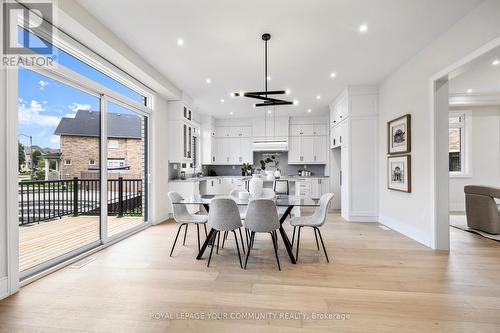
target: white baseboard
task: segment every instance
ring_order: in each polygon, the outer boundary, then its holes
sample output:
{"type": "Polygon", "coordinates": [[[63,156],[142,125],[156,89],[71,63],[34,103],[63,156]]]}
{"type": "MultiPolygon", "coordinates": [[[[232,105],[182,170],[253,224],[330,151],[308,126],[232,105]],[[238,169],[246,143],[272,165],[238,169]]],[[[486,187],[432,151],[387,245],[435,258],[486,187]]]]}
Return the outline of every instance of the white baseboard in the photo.
{"type": "Polygon", "coordinates": [[[0,280],[0,300],[9,296],[8,283],[8,278],[6,277],[1,277],[0,280]]]}
{"type": "Polygon", "coordinates": [[[428,247],[432,247],[432,243],[430,238],[421,231],[414,228],[391,218],[380,215],[379,218],[379,223],[380,223],[418,242],[428,247]]]}
{"type": "Polygon", "coordinates": [[[452,211],[465,211],[465,203],[459,202],[450,202],[449,205],[449,210],[452,211]]]}
{"type": "Polygon", "coordinates": [[[364,216],[350,215],[348,221],[351,222],[378,222],[378,216],[364,216]]]}

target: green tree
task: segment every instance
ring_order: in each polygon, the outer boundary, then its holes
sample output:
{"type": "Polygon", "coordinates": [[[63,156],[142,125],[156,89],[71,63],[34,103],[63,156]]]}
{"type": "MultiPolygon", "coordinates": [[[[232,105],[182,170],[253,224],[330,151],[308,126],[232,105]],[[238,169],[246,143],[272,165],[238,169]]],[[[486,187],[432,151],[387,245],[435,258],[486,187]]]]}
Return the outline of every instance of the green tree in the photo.
{"type": "Polygon", "coordinates": [[[32,155],[32,160],[35,166],[38,166],[39,161],[41,161],[41,157],[39,157],[43,154],[38,150],[34,150],[32,155]]]}
{"type": "Polygon", "coordinates": [[[19,142],[18,143],[18,165],[19,171],[21,170],[21,166],[26,162],[25,149],[23,145],[19,142]]]}

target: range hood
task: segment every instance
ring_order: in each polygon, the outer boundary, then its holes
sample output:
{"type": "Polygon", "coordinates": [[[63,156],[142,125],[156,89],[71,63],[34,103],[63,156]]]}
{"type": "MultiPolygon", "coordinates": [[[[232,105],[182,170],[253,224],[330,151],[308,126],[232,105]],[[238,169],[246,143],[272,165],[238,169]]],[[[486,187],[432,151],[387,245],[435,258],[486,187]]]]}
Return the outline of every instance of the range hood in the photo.
{"type": "Polygon", "coordinates": [[[288,151],[288,141],[286,140],[274,140],[269,138],[268,140],[258,139],[254,140],[253,143],[253,151],[261,152],[270,151],[288,151]]]}

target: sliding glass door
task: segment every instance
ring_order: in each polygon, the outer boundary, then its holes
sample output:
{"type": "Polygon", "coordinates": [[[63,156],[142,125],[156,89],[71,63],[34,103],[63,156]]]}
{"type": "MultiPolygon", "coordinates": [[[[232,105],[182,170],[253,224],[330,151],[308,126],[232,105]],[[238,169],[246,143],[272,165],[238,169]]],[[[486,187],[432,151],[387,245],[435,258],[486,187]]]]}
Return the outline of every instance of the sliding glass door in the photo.
{"type": "Polygon", "coordinates": [[[100,97],[83,91],[52,78],[28,69],[20,68],[18,72],[18,106],[19,128],[18,148],[19,168],[19,263],[20,271],[29,274],[41,266],[53,263],[64,257],[100,244],[100,199],[100,156],[101,126],[100,97]]]}
{"type": "Polygon", "coordinates": [[[147,167],[147,136],[148,120],[147,116],[121,103],[108,101],[107,106],[107,165],[108,203],[107,237],[118,235],[136,227],[147,220],[147,167]]]}
{"type": "MultiPolygon", "coordinates": [[[[86,59],[88,63],[74,56],[62,45],[53,45],[58,54],[56,67],[19,67],[18,74],[19,229],[20,275],[24,278],[107,242],[132,232],[148,222],[148,135],[149,99],[126,84],[127,80],[113,77],[91,65],[92,57],[86,59]]],[[[42,38],[29,32],[30,38],[42,38]]],[[[20,27],[20,33],[26,31],[20,27]]]]}

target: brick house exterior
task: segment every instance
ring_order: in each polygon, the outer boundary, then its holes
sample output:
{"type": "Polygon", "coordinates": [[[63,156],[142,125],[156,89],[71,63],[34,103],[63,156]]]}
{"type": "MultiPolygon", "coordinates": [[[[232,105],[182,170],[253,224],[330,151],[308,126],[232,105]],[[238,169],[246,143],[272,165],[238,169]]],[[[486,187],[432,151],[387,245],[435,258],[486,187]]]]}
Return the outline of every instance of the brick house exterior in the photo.
{"type": "MultiPolygon", "coordinates": [[[[85,111],[79,110],[74,118],[62,118],[54,134],[60,135],[60,149],[61,155],[60,172],[61,178],[66,179],[75,177],[82,178],[98,178],[99,158],[99,113],[92,111],[85,111]]],[[[108,166],[108,178],[115,178],[122,177],[127,178],[143,178],[144,168],[144,153],[143,126],[140,116],[130,115],[108,114],[108,158],[106,162],[108,166]]]]}

